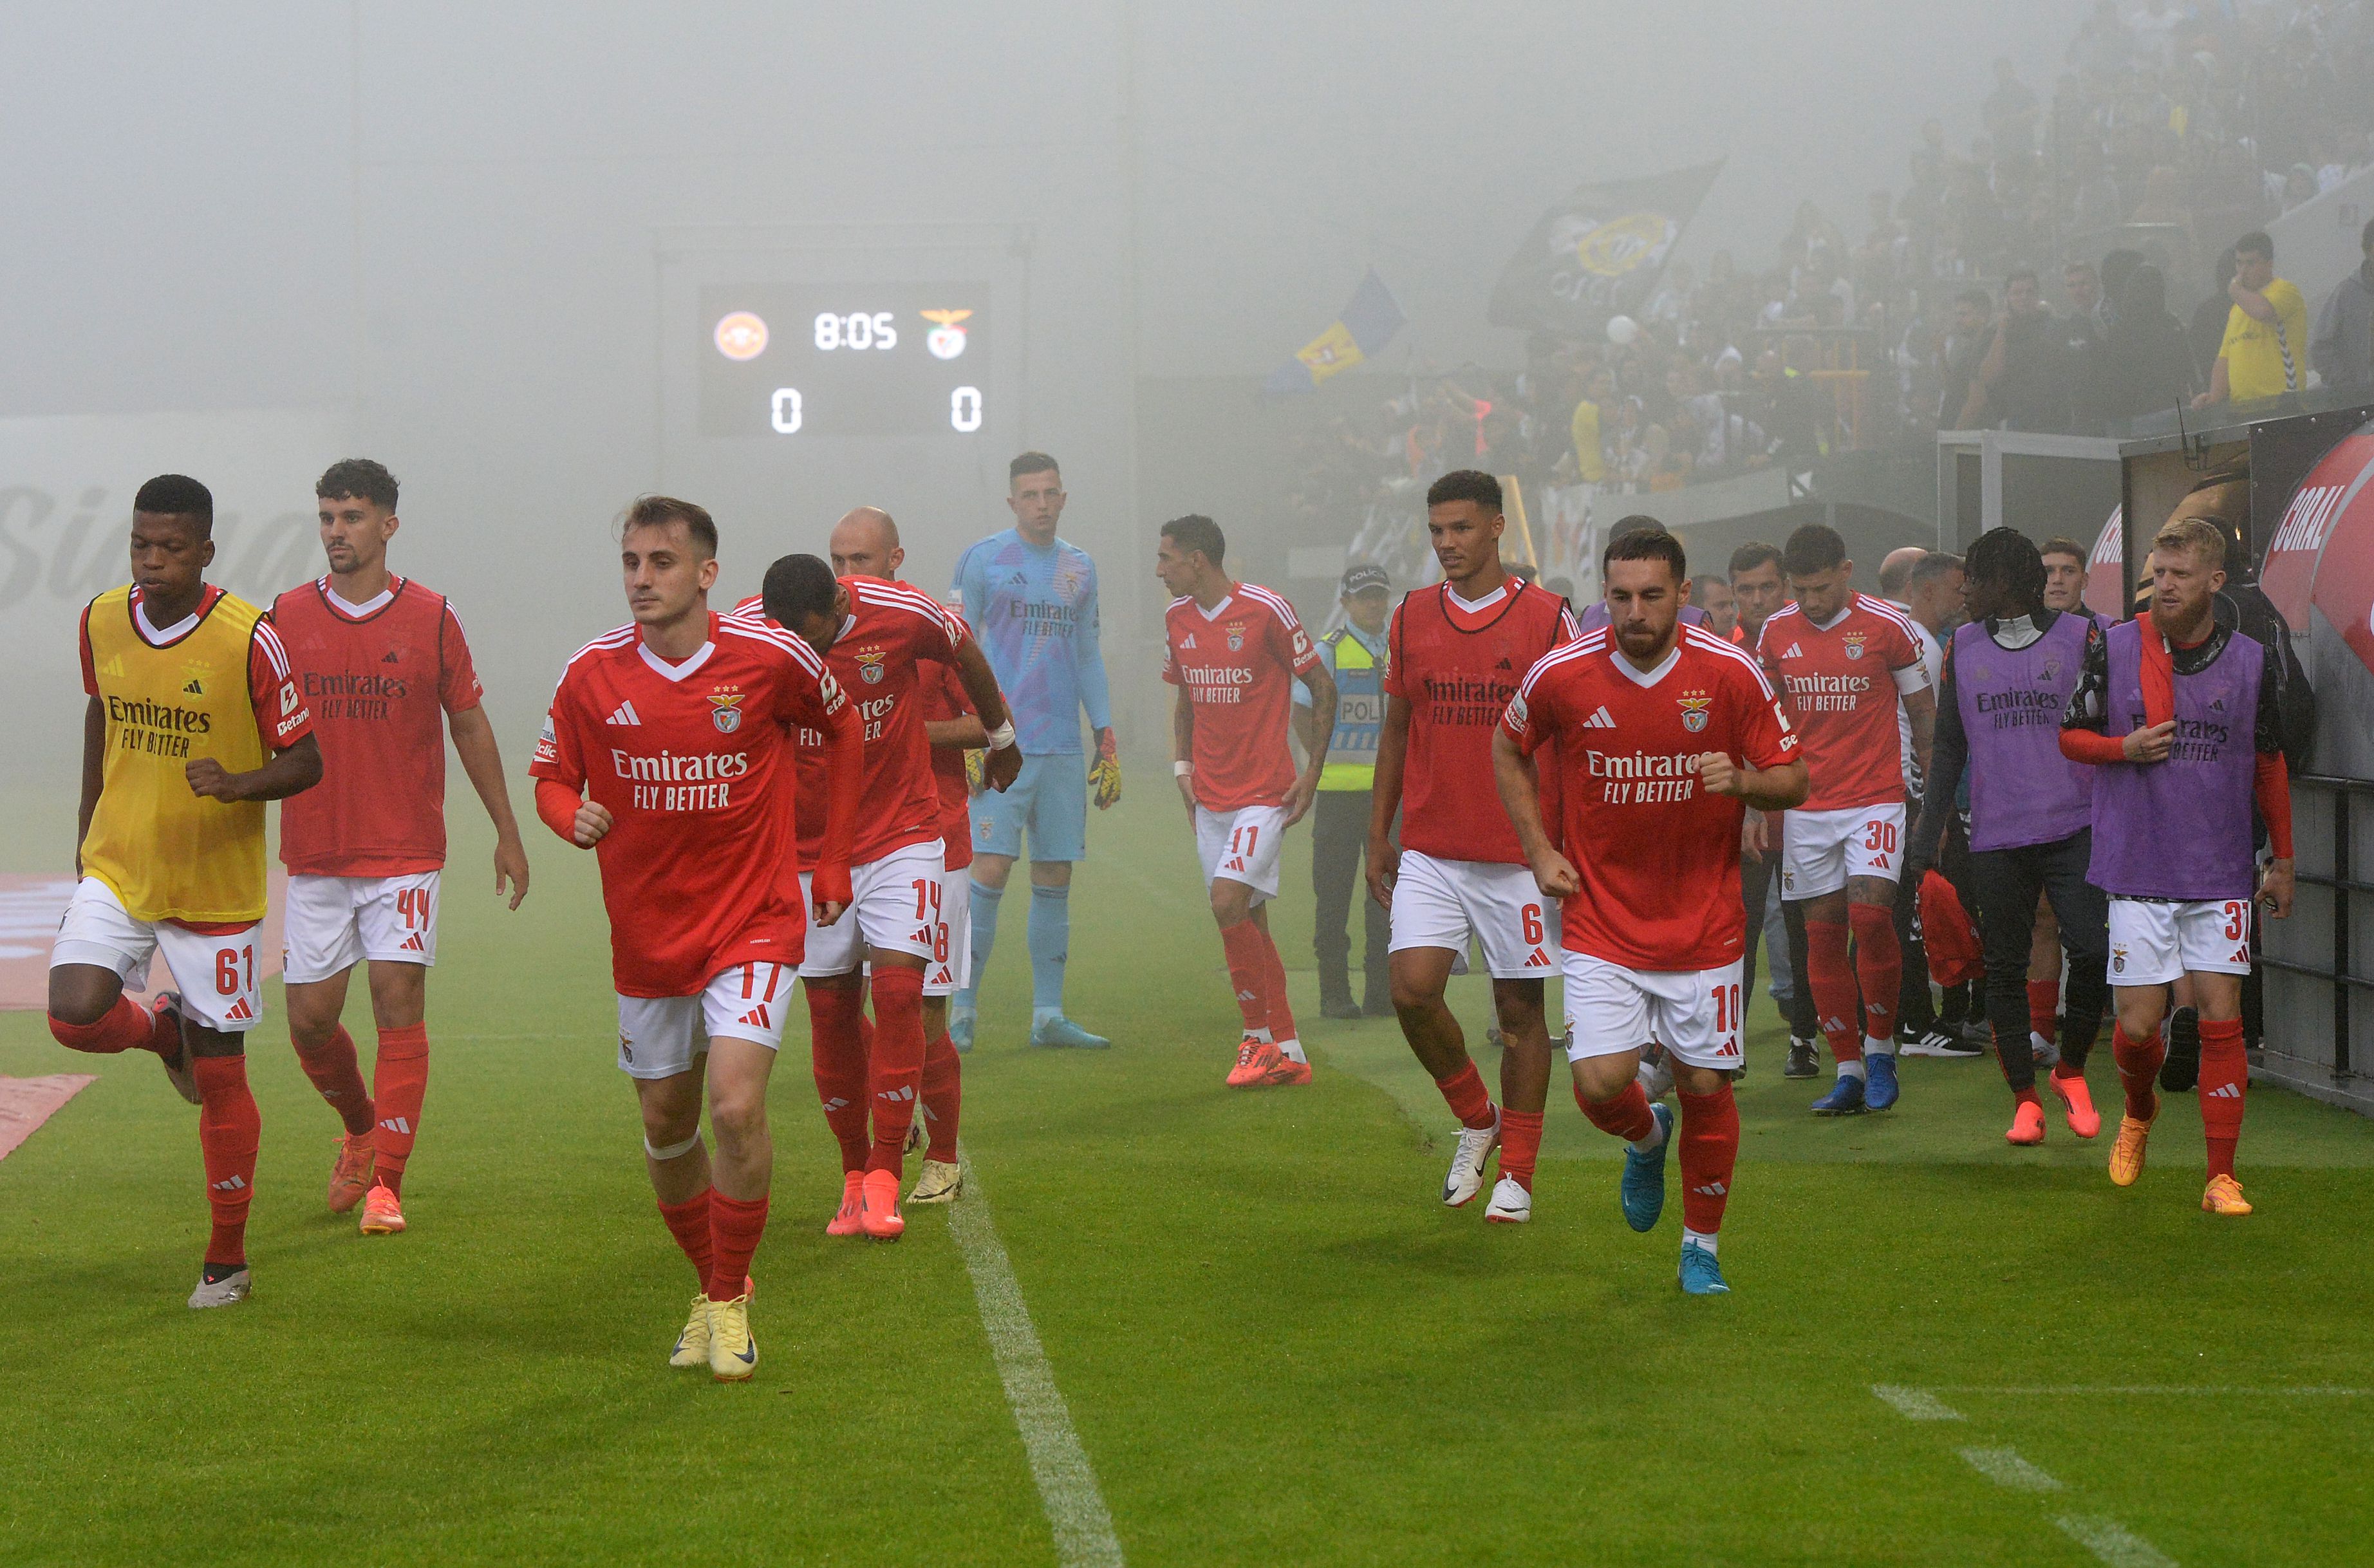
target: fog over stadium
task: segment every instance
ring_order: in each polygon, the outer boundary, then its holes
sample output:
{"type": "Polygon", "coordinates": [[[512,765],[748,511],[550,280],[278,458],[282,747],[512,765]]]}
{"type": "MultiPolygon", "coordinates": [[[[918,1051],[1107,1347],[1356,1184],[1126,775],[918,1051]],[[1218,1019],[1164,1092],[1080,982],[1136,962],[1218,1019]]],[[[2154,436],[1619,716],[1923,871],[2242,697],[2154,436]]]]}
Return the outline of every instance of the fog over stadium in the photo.
{"type": "Polygon", "coordinates": [[[1853,230],[1868,189],[1901,185],[1924,118],[1968,143],[1998,53],[2045,90],[2076,16],[2065,3],[1357,6],[1026,4],[981,9],[915,5],[18,6],[0,22],[12,239],[0,262],[11,320],[0,369],[0,612],[25,663],[6,766],[18,775],[71,773],[73,614],[120,571],[130,492],[149,472],[180,468],[213,484],[227,515],[220,576],[257,596],[321,569],[310,539],[311,480],[335,456],[375,455],[404,481],[402,568],[451,590],[474,633],[500,734],[523,748],[565,653],[623,617],[605,528],[632,494],[664,486],[714,507],[725,533],[725,586],[745,592],[777,553],[813,548],[848,506],[878,501],[902,521],[915,580],[939,590],[960,544],[1004,524],[1004,462],[1028,445],[1057,454],[1073,500],[1064,532],[1098,555],[1126,743],[1158,738],[1152,525],[1188,509],[1216,517],[1245,575],[1286,586],[1287,536],[1285,469],[1258,389],[1376,266],[1409,320],[1372,373],[1523,364],[1525,334],[1487,322],[1492,282],[1544,208],[1577,184],[1727,160],[1675,253],[1700,265],[1722,248],[1760,271],[1806,200],[1853,230]],[[979,438],[852,437],[826,455],[672,451],[665,383],[706,346],[666,310],[667,258],[742,246],[746,276],[796,250],[808,276],[852,285],[987,275],[996,380],[979,438]]]}

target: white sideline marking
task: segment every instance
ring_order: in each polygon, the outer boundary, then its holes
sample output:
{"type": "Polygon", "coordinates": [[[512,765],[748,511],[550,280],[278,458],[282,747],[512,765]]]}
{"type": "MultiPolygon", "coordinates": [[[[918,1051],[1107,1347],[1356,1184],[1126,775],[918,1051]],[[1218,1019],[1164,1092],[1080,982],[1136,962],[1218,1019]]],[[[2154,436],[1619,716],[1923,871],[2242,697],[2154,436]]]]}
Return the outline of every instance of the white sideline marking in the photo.
{"type": "Polygon", "coordinates": [[[1878,1385],[1872,1387],[1872,1393],[1908,1419],[1915,1421],[1961,1421],[1966,1419],[1961,1413],[1945,1405],[1926,1389],[1901,1386],[1878,1385]]]}
{"type": "Polygon", "coordinates": [[[1996,1484],[2015,1490],[2041,1492],[2061,1490],[2062,1483],[2010,1448],[1967,1447],[1958,1451],[1962,1457],[1981,1474],[1996,1484]]]}
{"type": "Polygon", "coordinates": [[[964,1193],[948,1208],[949,1224],[972,1281],[981,1317],[1053,1534],[1059,1562],[1066,1568],[1121,1568],[1123,1559],[1107,1506],[1075,1431],[989,1211],[977,1172],[960,1152],[964,1193]]]}
{"type": "Polygon", "coordinates": [[[2179,1568],[2177,1562],[2107,1516],[2062,1516],[2055,1521],[2059,1528],[2093,1552],[2097,1558],[2112,1568],[2179,1568]]]}
{"type": "Polygon", "coordinates": [[[2374,1390],[2335,1386],[2248,1387],[2231,1386],[2094,1385],[2090,1386],[2064,1385],[2061,1386],[1936,1386],[1936,1391],[2030,1397],[2077,1396],[2191,1396],[2279,1398],[2356,1398],[2374,1394],[2374,1390]]]}

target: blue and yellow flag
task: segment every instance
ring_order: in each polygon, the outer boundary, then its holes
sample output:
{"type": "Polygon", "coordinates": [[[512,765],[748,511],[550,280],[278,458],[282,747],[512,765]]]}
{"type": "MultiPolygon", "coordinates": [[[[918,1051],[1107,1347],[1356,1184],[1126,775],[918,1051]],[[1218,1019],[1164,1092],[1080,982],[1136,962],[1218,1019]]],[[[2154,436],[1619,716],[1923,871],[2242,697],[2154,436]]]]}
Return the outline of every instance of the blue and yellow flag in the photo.
{"type": "Polygon", "coordinates": [[[1371,267],[1348,304],[1331,326],[1274,371],[1265,387],[1271,394],[1310,392],[1314,386],[1381,352],[1406,321],[1394,297],[1371,267]]]}

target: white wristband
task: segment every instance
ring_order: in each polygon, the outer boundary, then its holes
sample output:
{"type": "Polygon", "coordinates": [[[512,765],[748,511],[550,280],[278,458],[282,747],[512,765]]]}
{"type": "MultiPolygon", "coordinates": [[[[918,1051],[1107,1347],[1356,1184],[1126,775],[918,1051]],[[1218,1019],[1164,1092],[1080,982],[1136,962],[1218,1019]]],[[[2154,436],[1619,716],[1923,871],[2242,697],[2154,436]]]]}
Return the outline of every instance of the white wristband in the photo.
{"type": "Polygon", "coordinates": [[[1174,776],[1181,778],[1190,777],[1193,771],[1193,765],[1187,761],[1174,761],[1174,776]]]}
{"type": "Polygon", "coordinates": [[[987,737],[988,748],[993,751],[1005,749],[1016,744],[1016,731],[1010,719],[996,729],[989,731],[987,737]]]}

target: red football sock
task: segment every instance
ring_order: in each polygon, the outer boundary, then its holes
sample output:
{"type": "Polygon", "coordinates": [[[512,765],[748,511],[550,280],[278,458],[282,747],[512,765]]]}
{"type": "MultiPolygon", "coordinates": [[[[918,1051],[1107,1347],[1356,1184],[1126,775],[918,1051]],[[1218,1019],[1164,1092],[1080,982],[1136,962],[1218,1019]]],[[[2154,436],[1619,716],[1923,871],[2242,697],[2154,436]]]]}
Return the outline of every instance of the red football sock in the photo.
{"type": "Polygon", "coordinates": [[[341,1119],[349,1136],[370,1132],[374,1120],[374,1103],[361,1078],[354,1040],[341,1024],[328,1042],[311,1050],[292,1038],[291,1042],[305,1075],[341,1119]]]}
{"type": "Polygon", "coordinates": [[[1720,1231],[1740,1143],[1740,1119],[1731,1085],[1725,1082],[1711,1094],[1696,1094],[1677,1089],[1680,1110],[1677,1155],[1684,1187],[1684,1223],[1686,1229],[1709,1236],[1720,1231]]]}
{"type": "Polygon", "coordinates": [[[876,965],[871,981],[876,1030],[867,1074],[873,1110],[874,1139],[866,1168],[903,1176],[903,1145],[917,1106],[925,1054],[922,1023],[922,970],[895,965],[876,965]]]}
{"type": "Polygon", "coordinates": [[[2238,1020],[2203,1021],[2198,1024],[2201,1046],[2198,1096],[2206,1141],[2208,1176],[2233,1176],[2235,1157],[2246,1106],[2248,1077],[2248,1062],[2241,1021],[2238,1020]]]}
{"type": "Polygon", "coordinates": [[[736,1199],[712,1189],[709,1201],[711,1258],[707,1293],[712,1301],[729,1301],[746,1294],[750,1264],[764,1233],[770,1202],[766,1194],[750,1200],[736,1199]]]}
{"type": "Polygon", "coordinates": [[[2048,1039],[2056,1038],[2061,982],[2055,978],[2044,980],[2028,980],[2027,984],[2031,1031],[2048,1039]]]}
{"type": "Polygon", "coordinates": [[[1875,1040],[1893,1040],[1901,980],[1901,954],[1889,909],[1878,905],[1851,904],[1850,919],[1854,943],[1854,970],[1861,986],[1865,1012],[1864,1034],[1875,1040]]]}
{"type": "Polygon", "coordinates": [[[2032,1082],[2027,1086],[2015,1089],[2015,1104],[2034,1104],[2041,1106],[2040,1095],[2032,1082]]]}
{"type": "Polygon", "coordinates": [[[1263,950],[1271,946],[1265,934],[1250,919],[1221,929],[1220,933],[1228,966],[1247,1034],[1269,1028],[1271,1009],[1264,992],[1267,962],[1263,950]]]}
{"type": "Polygon", "coordinates": [[[209,1266],[236,1267],[245,1264],[243,1235],[251,1200],[260,1137],[260,1115],[248,1084],[243,1056],[195,1057],[194,1076],[201,1097],[199,1131],[213,1223],[205,1260],[209,1266]]]}
{"type": "Polygon", "coordinates": [[[1500,1175],[1514,1180],[1530,1193],[1543,1129],[1544,1113],[1504,1110],[1501,1114],[1500,1175]]]}
{"type": "Polygon", "coordinates": [[[1437,1082],[1437,1087],[1463,1128],[1477,1129],[1490,1127],[1495,1113],[1490,1095],[1473,1061],[1469,1060],[1451,1078],[1437,1082]]]}
{"type": "Polygon", "coordinates": [[[1267,930],[1259,930],[1263,951],[1263,988],[1267,1007],[1267,1025],[1275,1041],[1284,1042],[1299,1039],[1290,1004],[1285,967],[1273,938],[1267,930]]]}
{"type": "Polygon", "coordinates": [[[657,1202],[658,1211],[677,1244],[694,1268],[705,1292],[708,1286],[713,1255],[711,1205],[714,1188],[704,1187],[699,1193],[680,1203],[671,1204],[664,1200],[657,1202]]]}
{"type": "Polygon", "coordinates": [[[1821,1029],[1837,1060],[1844,1062],[1861,1061],[1863,1050],[1855,972],[1849,956],[1849,927],[1846,922],[1808,919],[1805,923],[1807,977],[1821,1029]]]}
{"type": "Polygon", "coordinates": [[[1656,1126],[1646,1093],[1637,1079],[1627,1083],[1621,1094],[1607,1102],[1592,1102],[1585,1098],[1579,1084],[1575,1091],[1577,1102],[1586,1117],[1598,1129],[1629,1143],[1651,1136],[1656,1126]]]}
{"type": "Polygon", "coordinates": [[[925,1158],[948,1164],[956,1162],[962,1094],[961,1058],[956,1050],[945,1028],[926,1045],[921,1083],[922,1106],[929,1136],[925,1158]]]}
{"type": "Polygon", "coordinates": [[[864,1170],[868,1151],[867,1053],[861,1030],[863,994],[857,988],[810,981],[804,986],[811,1018],[812,1070],[827,1123],[840,1146],[845,1174],[864,1170]]]}
{"type": "Polygon", "coordinates": [[[2157,1106],[2157,1078],[2165,1058],[2165,1045],[2157,1033],[2139,1043],[2131,1039],[2121,1025],[2114,1022],[2112,1040],[2113,1056],[2125,1093],[2125,1115],[2140,1121],[2148,1121],[2156,1117],[2157,1106]]]}
{"type": "Polygon", "coordinates": [[[162,1056],[171,1053],[176,1039],[148,1010],[121,993],[114,1003],[98,1022],[88,1024],[67,1024],[52,1015],[47,1021],[53,1038],[65,1047],[91,1054],[116,1054],[131,1048],[153,1049],[162,1056]]]}
{"type": "Polygon", "coordinates": [[[429,1071],[429,1041],[425,1024],[380,1031],[374,1070],[377,1123],[374,1138],[376,1180],[400,1198],[403,1176],[417,1133],[429,1071]]]}

